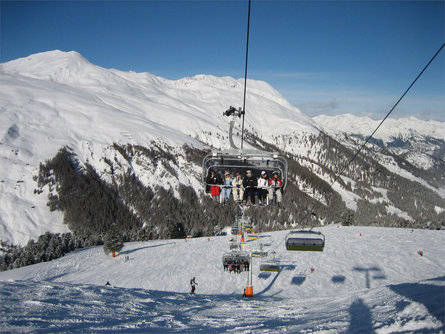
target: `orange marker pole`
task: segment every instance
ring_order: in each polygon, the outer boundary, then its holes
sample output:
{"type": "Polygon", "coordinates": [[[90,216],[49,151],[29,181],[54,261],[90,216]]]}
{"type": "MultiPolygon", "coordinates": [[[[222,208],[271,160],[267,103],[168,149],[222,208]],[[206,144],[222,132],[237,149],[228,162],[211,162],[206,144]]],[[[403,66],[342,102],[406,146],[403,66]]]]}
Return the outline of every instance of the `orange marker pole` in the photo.
{"type": "Polygon", "coordinates": [[[248,277],[248,283],[245,292],[245,297],[253,297],[253,293],[252,278],[253,268],[252,259],[252,253],[250,253],[250,261],[248,277]]]}

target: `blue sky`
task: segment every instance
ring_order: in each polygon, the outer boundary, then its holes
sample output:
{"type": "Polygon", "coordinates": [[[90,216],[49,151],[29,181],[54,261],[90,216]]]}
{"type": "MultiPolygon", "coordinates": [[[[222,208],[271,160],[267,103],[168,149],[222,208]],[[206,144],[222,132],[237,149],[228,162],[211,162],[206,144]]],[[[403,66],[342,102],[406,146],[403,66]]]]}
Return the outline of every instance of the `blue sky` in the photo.
{"type": "MultiPolygon", "coordinates": [[[[267,81],[307,115],[352,113],[378,119],[383,117],[445,40],[444,1],[268,1],[252,0],[248,78],[267,81]]],[[[247,1],[1,1],[0,63],[48,50],[78,51],[91,62],[102,67],[151,73],[170,79],[174,79],[201,74],[239,78],[244,77],[247,1]]],[[[443,51],[391,116],[397,118],[410,116],[445,121],[445,57],[443,51]]]]}

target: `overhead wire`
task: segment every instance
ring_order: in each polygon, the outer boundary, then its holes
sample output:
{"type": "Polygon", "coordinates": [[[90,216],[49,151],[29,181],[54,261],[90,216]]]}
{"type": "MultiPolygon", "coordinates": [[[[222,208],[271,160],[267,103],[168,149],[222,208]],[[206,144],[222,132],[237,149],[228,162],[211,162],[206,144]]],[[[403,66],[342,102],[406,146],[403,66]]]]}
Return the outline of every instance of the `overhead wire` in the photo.
{"type": "MultiPolygon", "coordinates": [[[[406,95],[411,89],[417,81],[431,64],[437,56],[442,50],[445,46],[444,42],[434,55],[423,68],[420,72],[401,96],[374,130],[371,134],[359,148],[348,162],[337,174],[334,179],[329,186],[331,188],[335,184],[342,174],[357,157],[370,140],[372,139],[374,135],[385,121],[399,104],[406,95]]],[[[310,215],[314,213],[314,209],[321,204],[318,202],[313,205],[309,212],[300,220],[299,225],[310,215]]],[[[313,227],[313,223],[310,229],[311,231],[313,227]]]]}
{"type": "Polygon", "coordinates": [[[249,40],[250,26],[250,20],[251,4],[251,0],[249,0],[248,5],[248,13],[247,30],[246,45],[245,66],[244,87],[243,100],[242,117],[241,146],[241,150],[243,149],[244,135],[244,120],[245,114],[246,94],[247,77],[248,59],[249,40]]]}

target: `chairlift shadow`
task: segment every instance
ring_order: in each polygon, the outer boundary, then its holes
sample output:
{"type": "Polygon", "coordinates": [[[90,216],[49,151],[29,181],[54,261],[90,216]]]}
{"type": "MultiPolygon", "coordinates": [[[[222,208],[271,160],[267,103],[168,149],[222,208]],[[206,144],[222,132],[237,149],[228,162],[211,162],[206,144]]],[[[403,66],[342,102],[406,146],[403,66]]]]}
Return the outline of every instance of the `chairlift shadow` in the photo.
{"type": "Polygon", "coordinates": [[[301,285],[305,282],[306,278],[306,275],[302,274],[301,274],[297,276],[292,277],[291,284],[297,285],[301,285]]]}
{"type": "Polygon", "coordinates": [[[378,267],[374,266],[374,267],[365,268],[361,267],[354,267],[353,270],[355,271],[364,272],[365,274],[365,280],[366,288],[371,288],[371,283],[370,285],[371,279],[385,279],[386,277],[382,272],[381,274],[382,269],[378,267]],[[371,277],[370,276],[371,272],[372,274],[373,272],[377,273],[371,277]]]}
{"type": "Polygon", "coordinates": [[[258,274],[258,278],[261,279],[267,279],[271,276],[271,272],[261,272],[258,274]]]}
{"type": "Polygon", "coordinates": [[[283,269],[282,266],[275,276],[271,281],[267,287],[265,288],[260,292],[256,294],[256,296],[260,296],[269,291],[277,279],[280,275],[283,269]]]}
{"type": "Polygon", "coordinates": [[[147,246],[141,247],[135,249],[127,250],[120,252],[119,255],[124,255],[133,253],[140,250],[150,248],[154,248],[168,245],[175,244],[175,242],[171,242],[167,243],[161,244],[147,246]]]}
{"type": "Polygon", "coordinates": [[[296,266],[292,264],[287,264],[289,265],[282,265],[280,266],[284,269],[282,270],[286,270],[291,271],[296,269],[296,266]]]}
{"type": "Polygon", "coordinates": [[[349,308],[350,318],[350,322],[349,327],[347,333],[368,333],[370,334],[375,333],[373,326],[373,322],[371,310],[369,308],[363,301],[360,297],[359,299],[355,301],[351,304],[349,308]]]}
{"type": "Polygon", "coordinates": [[[346,278],[345,276],[341,275],[334,275],[331,279],[333,283],[344,283],[346,278]]]}

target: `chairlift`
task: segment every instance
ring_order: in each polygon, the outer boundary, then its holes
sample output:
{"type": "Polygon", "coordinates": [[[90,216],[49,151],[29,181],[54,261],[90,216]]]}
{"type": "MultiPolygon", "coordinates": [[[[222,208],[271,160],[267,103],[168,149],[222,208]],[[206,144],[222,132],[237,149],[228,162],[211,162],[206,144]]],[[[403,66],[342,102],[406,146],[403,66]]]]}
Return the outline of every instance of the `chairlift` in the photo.
{"type": "Polygon", "coordinates": [[[280,266],[278,260],[275,259],[275,252],[272,252],[272,259],[271,259],[260,264],[260,271],[277,272],[280,270],[280,266]]]}
{"type": "Polygon", "coordinates": [[[238,225],[233,225],[231,228],[231,234],[233,235],[237,235],[239,231],[239,229],[238,225]]]}
{"type": "Polygon", "coordinates": [[[277,153],[257,150],[238,150],[233,149],[225,151],[215,151],[208,155],[203,159],[202,170],[202,181],[205,186],[207,186],[206,179],[212,170],[222,181],[227,171],[233,179],[238,172],[244,177],[249,169],[251,171],[253,178],[257,179],[260,178],[261,172],[264,171],[271,177],[276,171],[282,182],[283,191],[287,185],[288,164],[286,159],[277,153]]]}
{"type": "Polygon", "coordinates": [[[323,251],[325,243],[325,238],[323,234],[319,231],[305,230],[298,230],[296,231],[291,231],[287,236],[285,241],[286,245],[286,249],[289,251],[323,251]]]}
{"type": "Polygon", "coordinates": [[[260,271],[274,272],[278,272],[280,270],[280,266],[278,263],[274,262],[268,262],[260,264],[260,271]]]}
{"type": "Polygon", "coordinates": [[[249,224],[244,224],[244,229],[246,232],[247,233],[255,233],[254,230],[253,226],[249,224]]]}
{"type": "Polygon", "coordinates": [[[237,272],[248,271],[250,267],[251,263],[250,262],[251,256],[250,258],[250,253],[246,251],[234,251],[223,254],[223,260],[222,258],[223,266],[225,271],[233,271],[237,272]]]}
{"type": "Polygon", "coordinates": [[[268,252],[267,251],[259,250],[253,250],[251,253],[252,257],[266,257],[268,256],[268,252]]]}

